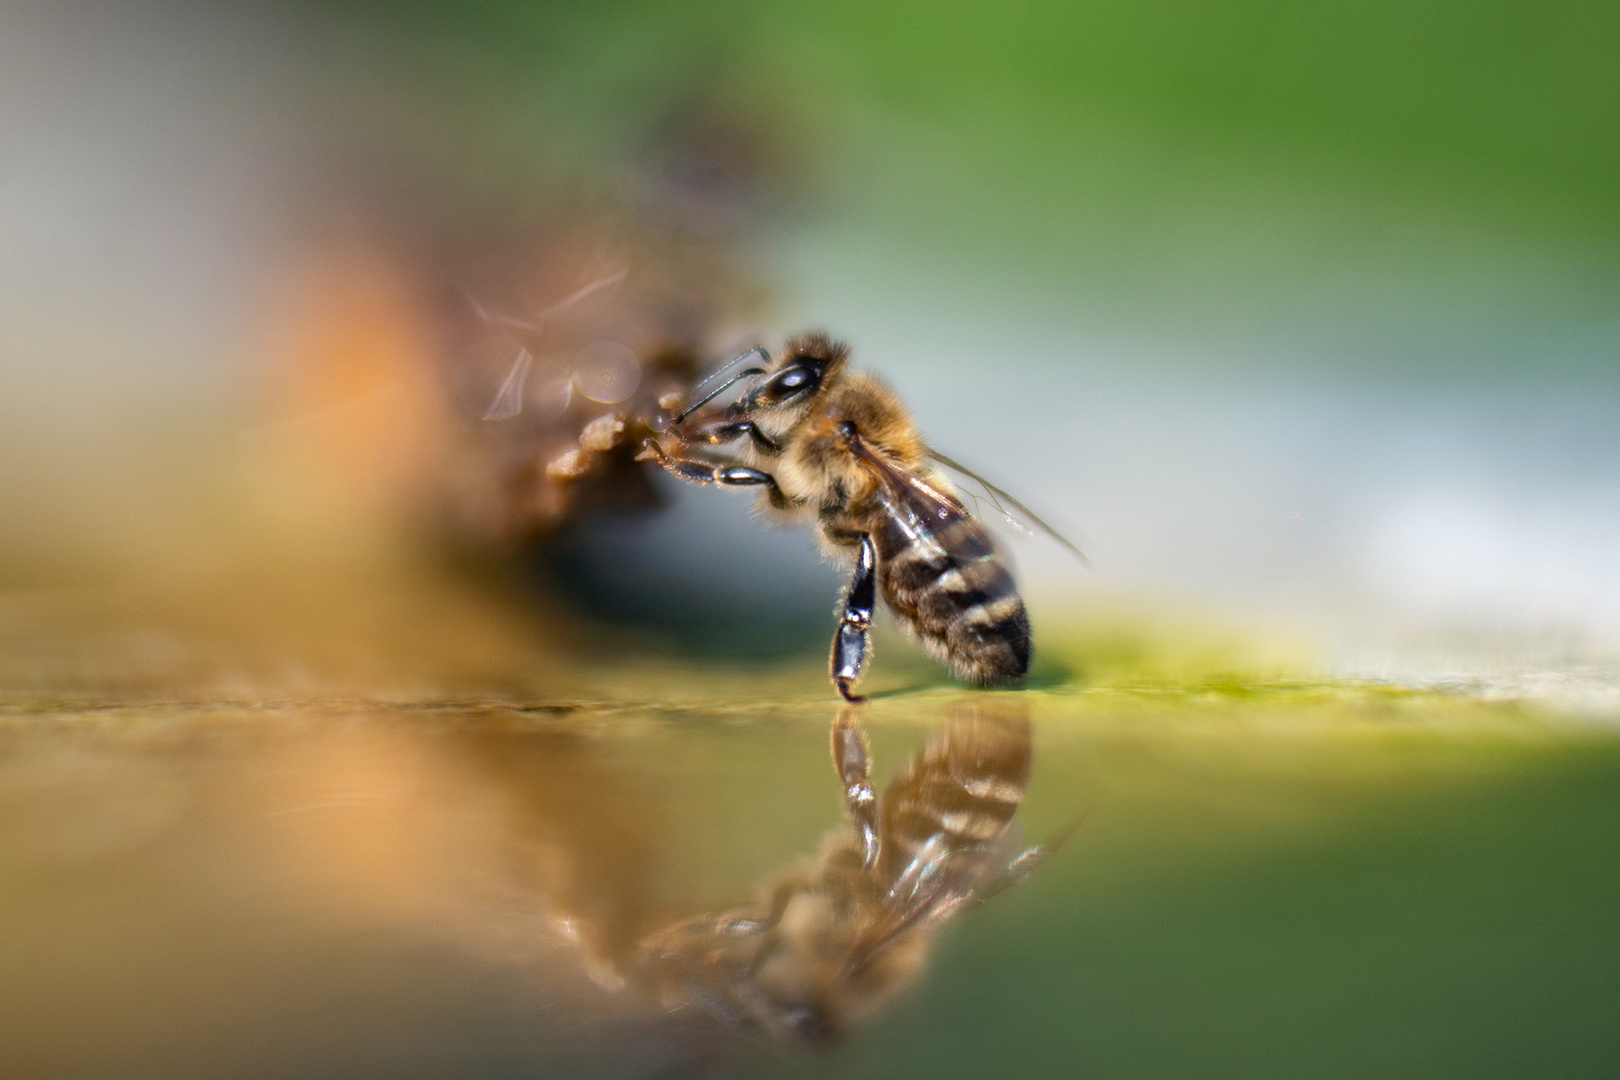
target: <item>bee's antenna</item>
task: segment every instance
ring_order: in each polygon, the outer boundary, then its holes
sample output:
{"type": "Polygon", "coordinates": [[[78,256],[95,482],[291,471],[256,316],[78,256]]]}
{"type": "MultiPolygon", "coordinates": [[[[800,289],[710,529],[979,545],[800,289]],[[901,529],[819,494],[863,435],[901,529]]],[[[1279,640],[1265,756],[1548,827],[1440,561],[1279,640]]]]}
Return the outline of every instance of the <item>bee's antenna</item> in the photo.
{"type": "Polygon", "coordinates": [[[694,394],[700,392],[710,383],[724,374],[737,364],[753,355],[759,355],[764,362],[768,364],[771,360],[770,354],[764,347],[756,345],[726,363],[699,382],[693,389],[694,394]]]}
{"type": "MultiPolygon", "coordinates": [[[[718,396],[731,386],[745,378],[764,373],[764,368],[750,367],[736,374],[688,406],[673,422],[677,424],[683,421],[692,413],[718,396]]],[[[750,357],[757,354],[767,363],[771,361],[770,353],[762,346],[755,346],[732,360],[703,380],[694,388],[693,393],[699,393],[708,385],[750,357]]]]}

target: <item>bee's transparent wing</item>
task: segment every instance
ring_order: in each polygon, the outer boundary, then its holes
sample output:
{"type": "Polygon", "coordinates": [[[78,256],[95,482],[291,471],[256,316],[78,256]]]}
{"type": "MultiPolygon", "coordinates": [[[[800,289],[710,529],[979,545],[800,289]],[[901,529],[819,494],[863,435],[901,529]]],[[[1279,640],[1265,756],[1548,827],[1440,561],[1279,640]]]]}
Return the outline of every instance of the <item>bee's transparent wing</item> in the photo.
{"type": "Polygon", "coordinates": [[[1027,531],[1024,522],[1037,528],[1066,548],[1086,565],[1091,566],[1091,560],[1072,542],[1043,520],[1015,497],[972,470],[935,449],[929,447],[928,454],[933,460],[971,480],[983,488],[991,504],[1015,527],[1027,531]],[[1015,517],[1012,511],[1017,511],[1023,520],[1015,517]]]}
{"type": "Polygon", "coordinates": [[[876,473],[880,480],[889,515],[912,541],[930,544],[942,554],[946,552],[936,537],[946,524],[972,517],[961,502],[923,477],[895,465],[856,435],[850,437],[849,444],[853,453],[876,473]]]}

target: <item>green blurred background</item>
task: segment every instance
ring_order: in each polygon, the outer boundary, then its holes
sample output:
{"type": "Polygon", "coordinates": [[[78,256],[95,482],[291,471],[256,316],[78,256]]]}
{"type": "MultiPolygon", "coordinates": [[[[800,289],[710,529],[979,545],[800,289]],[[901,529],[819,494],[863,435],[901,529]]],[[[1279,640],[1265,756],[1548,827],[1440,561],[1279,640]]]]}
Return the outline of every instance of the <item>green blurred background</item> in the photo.
{"type": "Polygon", "coordinates": [[[687,93],[715,93],[736,108],[775,113],[802,155],[789,161],[816,197],[799,224],[858,264],[884,258],[909,271],[995,289],[998,302],[1023,296],[1110,323],[1179,322],[1216,339],[1327,321],[1341,332],[1371,313],[1567,333],[1571,322],[1613,331],[1620,81],[1612,63],[1620,19],[1607,4],[1491,5],[1383,4],[614,4],[588,6],[500,3],[351,6],[344,22],[357,52],[376,63],[391,105],[425,148],[439,148],[469,184],[532,183],[535,173],[621,160],[687,93]]]}

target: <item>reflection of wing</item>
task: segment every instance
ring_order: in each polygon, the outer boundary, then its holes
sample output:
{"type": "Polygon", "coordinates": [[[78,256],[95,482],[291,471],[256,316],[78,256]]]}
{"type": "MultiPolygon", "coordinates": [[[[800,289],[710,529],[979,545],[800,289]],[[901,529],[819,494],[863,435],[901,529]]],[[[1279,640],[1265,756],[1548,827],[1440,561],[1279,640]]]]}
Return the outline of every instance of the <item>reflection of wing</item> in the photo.
{"type": "Polygon", "coordinates": [[[1002,876],[1017,851],[1017,838],[1009,835],[1009,826],[1023,798],[1031,768],[1031,728],[1026,714],[970,715],[951,723],[889,784],[882,797],[881,859],[877,874],[888,885],[886,916],[857,953],[857,965],[909,930],[946,919],[966,903],[977,900],[980,885],[1002,876]]]}
{"type": "Polygon", "coordinates": [[[1022,528],[1021,523],[1006,509],[1009,505],[1031,524],[1038,528],[1069,550],[1088,566],[1092,565],[1090,560],[1077,546],[1054,529],[1013,496],[960,463],[938,451],[930,448],[928,452],[931,458],[950,469],[974,481],[984,488],[992,504],[1014,525],[1022,528]]]}

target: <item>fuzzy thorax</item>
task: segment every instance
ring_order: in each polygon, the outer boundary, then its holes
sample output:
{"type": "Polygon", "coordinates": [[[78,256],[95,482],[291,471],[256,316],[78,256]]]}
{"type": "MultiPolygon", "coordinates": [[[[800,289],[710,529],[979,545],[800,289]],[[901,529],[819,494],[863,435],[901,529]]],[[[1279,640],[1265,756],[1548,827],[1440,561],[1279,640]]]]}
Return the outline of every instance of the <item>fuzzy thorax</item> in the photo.
{"type": "Polygon", "coordinates": [[[818,512],[870,503],[880,480],[849,448],[843,425],[852,423],[866,444],[903,469],[921,469],[925,463],[925,447],[911,420],[892,391],[877,379],[861,373],[844,377],[821,395],[783,437],[784,452],[776,467],[777,481],[788,498],[813,506],[818,512]]]}

